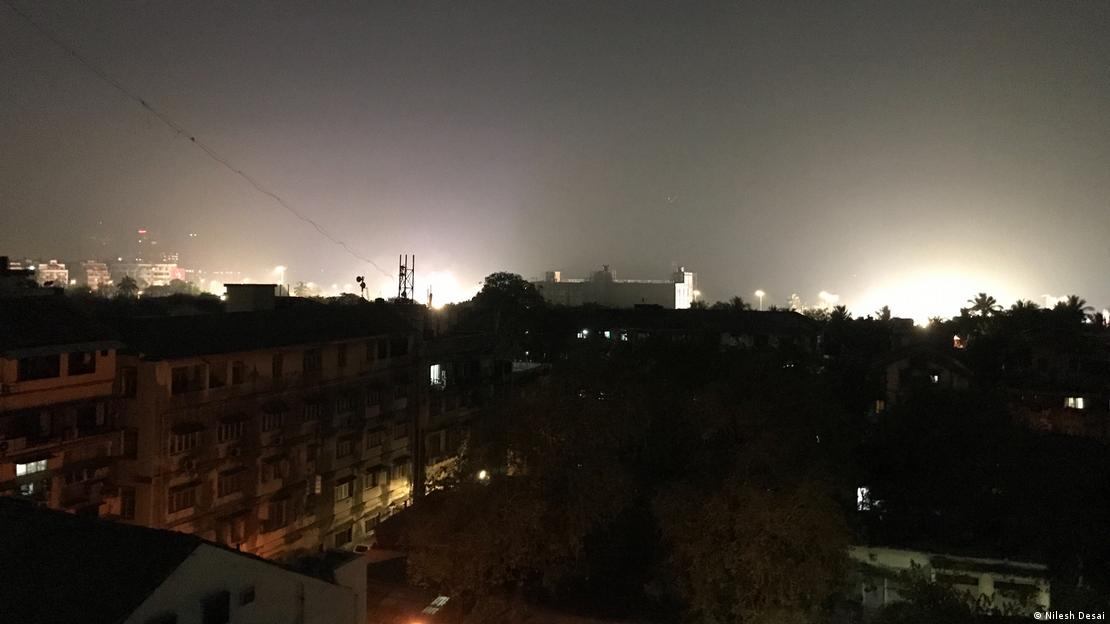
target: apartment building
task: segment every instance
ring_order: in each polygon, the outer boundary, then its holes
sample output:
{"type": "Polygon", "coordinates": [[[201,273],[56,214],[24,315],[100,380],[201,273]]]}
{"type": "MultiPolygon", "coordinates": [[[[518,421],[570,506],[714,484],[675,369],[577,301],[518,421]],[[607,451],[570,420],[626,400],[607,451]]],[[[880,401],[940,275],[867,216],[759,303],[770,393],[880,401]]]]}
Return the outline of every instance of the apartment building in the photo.
{"type": "Polygon", "coordinates": [[[0,298],[0,495],[18,495],[53,508],[94,515],[120,503],[110,467],[133,450],[134,435],[124,427],[113,398],[119,342],[114,332],[76,309],[61,295],[32,297],[0,298]]]}
{"type": "Polygon", "coordinates": [[[193,534],[271,559],[326,548],[344,548],[366,539],[378,521],[411,502],[414,462],[419,450],[414,431],[426,406],[428,376],[420,360],[421,333],[388,304],[341,306],[304,304],[278,309],[133,320],[121,329],[127,346],[119,361],[120,403],[124,421],[138,432],[134,459],[119,464],[119,480],[126,497],[133,502],[122,516],[126,521],[193,534]]]}
{"type": "Polygon", "coordinates": [[[418,477],[418,484],[431,489],[437,489],[457,477],[475,476],[457,474],[460,452],[470,435],[471,428],[481,416],[483,407],[508,385],[512,372],[511,362],[494,358],[495,336],[482,333],[450,333],[426,340],[424,353],[429,382],[428,409],[422,420],[420,430],[422,438],[418,465],[414,466],[423,473],[418,477]]]}

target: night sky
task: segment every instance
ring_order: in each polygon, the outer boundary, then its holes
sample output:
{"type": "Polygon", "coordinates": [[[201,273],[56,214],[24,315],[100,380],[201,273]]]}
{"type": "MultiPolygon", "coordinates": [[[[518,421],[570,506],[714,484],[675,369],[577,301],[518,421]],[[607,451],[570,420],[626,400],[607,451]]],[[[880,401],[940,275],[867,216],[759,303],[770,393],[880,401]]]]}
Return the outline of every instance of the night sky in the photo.
{"type": "MultiPolygon", "coordinates": [[[[985,289],[1003,301],[1077,292],[1101,309],[1110,301],[1110,2],[727,3],[537,2],[490,3],[48,2],[9,0],[69,45],[353,247],[392,272],[399,252],[418,254],[418,293],[428,270],[452,272],[464,290],[497,269],[532,277],[554,268],[576,277],[607,262],[623,277],[665,278],[677,263],[695,270],[709,301],[765,289],[768,303],[784,303],[793,291],[812,304],[824,289],[863,315],[888,302],[897,314],[956,313],[960,302],[985,289]]],[[[242,268],[262,279],[275,264],[288,265],[288,279],[343,282],[365,273],[374,284],[387,278],[328,241],[106,84],[0,3],[0,254],[69,258],[116,255],[139,226],[149,228],[187,264],[242,268]]]]}

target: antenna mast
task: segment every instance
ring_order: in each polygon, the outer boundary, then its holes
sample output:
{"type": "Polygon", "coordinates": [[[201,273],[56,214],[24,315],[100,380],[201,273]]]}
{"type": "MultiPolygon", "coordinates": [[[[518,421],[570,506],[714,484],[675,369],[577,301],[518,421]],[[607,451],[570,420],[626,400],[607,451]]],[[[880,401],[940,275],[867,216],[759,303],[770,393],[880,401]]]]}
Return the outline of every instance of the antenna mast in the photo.
{"type": "Polygon", "coordinates": [[[398,272],[398,285],[397,300],[408,302],[414,300],[415,288],[415,255],[410,258],[408,254],[399,255],[398,272]]]}

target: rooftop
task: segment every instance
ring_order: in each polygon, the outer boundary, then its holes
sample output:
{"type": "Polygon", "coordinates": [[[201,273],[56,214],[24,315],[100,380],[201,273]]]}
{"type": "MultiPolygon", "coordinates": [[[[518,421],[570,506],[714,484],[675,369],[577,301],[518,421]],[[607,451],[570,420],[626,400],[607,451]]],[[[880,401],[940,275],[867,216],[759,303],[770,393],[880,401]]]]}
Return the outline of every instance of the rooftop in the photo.
{"type": "Polygon", "coordinates": [[[148,359],[167,359],[336,341],[345,339],[414,332],[414,326],[394,310],[390,304],[369,303],[357,305],[308,305],[269,310],[126,319],[119,328],[129,351],[148,359]]]}
{"type": "Polygon", "coordinates": [[[26,623],[58,622],[112,623],[121,621],[141,604],[203,541],[193,536],[114,523],[43,509],[15,499],[0,498],[0,567],[0,599],[5,621],[26,623]]]}
{"type": "Polygon", "coordinates": [[[57,351],[57,347],[81,345],[91,348],[103,348],[117,345],[118,334],[105,324],[98,321],[60,294],[51,296],[31,297],[0,298],[0,355],[27,355],[39,352],[57,351]]]}

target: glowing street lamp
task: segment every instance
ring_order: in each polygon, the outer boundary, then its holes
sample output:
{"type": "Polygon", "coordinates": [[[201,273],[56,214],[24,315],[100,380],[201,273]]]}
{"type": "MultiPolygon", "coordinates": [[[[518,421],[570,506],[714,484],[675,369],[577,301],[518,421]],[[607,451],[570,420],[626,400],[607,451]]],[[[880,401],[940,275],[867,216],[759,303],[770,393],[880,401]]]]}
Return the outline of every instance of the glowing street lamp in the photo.
{"type": "Polygon", "coordinates": [[[763,309],[763,299],[766,293],[760,289],[754,292],[754,294],[759,300],[759,310],[762,311],[763,309]]]}
{"type": "Polygon", "coordinates": [[[279,274],[279,285],[284,286],[286,267],[283,265],[279,265],[274,268],[274,272],[279,274]]]}

